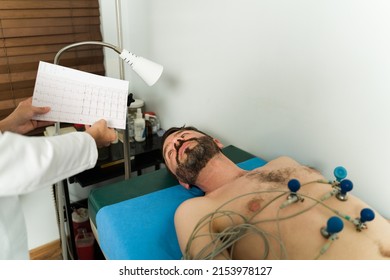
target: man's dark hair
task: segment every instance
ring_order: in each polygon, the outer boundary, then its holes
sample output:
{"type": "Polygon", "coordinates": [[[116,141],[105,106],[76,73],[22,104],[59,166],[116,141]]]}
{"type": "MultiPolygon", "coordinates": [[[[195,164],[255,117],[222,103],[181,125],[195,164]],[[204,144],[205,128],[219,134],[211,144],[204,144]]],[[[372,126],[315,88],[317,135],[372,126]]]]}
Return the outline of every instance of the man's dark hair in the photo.
{"type": "Polygon", "coordinates": [[[188,126],[186,127],[185,125],[181,127],[172,127],[165,131],[165,132],[162,137],[161,143],[161,150],[163,150],[162,148],[163,148],[166,138],[170,135],[176,132],[181,131],[186,131],[190,130],[191,131],[195,131],[203,134],[208,136],[207,134],[192,126],[188,126]]]}

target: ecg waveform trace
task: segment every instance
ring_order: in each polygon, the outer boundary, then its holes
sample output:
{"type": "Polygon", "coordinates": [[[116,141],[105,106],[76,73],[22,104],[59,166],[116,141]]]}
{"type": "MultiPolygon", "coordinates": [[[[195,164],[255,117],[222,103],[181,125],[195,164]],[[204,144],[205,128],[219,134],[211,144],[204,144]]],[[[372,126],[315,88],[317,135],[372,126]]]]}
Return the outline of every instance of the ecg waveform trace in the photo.
{"type": "Polygon", "coordinates": [[[47,114],[41,115],[37,115],[34,119],[39,120],[91,125],[95,122],[101,119],[105,119],[109,127],[121,129],[125,129],[128,91],[128,81],[121,80],[97,75],[41,61],[39,65],[33,96],[33,106],[48,106],[52,109],[47,114]]]}

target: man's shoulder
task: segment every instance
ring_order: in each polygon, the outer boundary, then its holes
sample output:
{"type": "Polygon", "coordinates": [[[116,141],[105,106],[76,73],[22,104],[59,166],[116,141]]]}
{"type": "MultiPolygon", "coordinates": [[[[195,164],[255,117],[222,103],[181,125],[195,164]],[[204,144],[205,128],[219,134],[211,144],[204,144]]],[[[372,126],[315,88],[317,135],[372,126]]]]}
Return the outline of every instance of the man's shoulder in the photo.
{"type": "MultiPolygon", "coordinates": [[[[271,167],[279,168],[287,166],[297,166],[301,165],[299,162],[292,158],[287,156],[280,156],[268,162],[264,167],[271,167]]],[[[262,167],[260,167],[256,169],[262,169],[262,167]]]]}
{"type": "Polygon", "coordinates": [[[192,216],[206,215],[204,214],[209,213],[212,206],[212,202],[208,198],[204,196],[199,196],[201,197],[196,197],[188,199],[184,201],[180,204],[176,210],[175,215],[175,219],[181,216],[185,217],[192,216]]]}
{"type": "Polygon", "coordinates": [[[207,198],[204,196],[198,196],[200,197],[195,197],[187,199],[180,204],[176,211],[182,211],[186,209],[191,209],[191,208],[199,206],[206,202],[207,198]]]}

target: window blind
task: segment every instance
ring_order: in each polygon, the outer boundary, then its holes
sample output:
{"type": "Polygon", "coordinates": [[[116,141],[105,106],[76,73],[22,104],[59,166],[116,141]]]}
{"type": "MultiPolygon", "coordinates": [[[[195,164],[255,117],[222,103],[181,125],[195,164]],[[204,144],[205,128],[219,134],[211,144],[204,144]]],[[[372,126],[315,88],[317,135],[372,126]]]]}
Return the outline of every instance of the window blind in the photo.
{"type": "MultiPolygon", "coordinates": [[[[34,88],[39,61],[53,63],[56,53],[63,47],[76,42],[85,41],[101,41],[99,0],[47,0],[43,1],[29,0],[0,0],[0,120],[12,112],[19,102],[32,95],[34,88]]],[[[60,65],[104,76],[105,72],[103,61],[103,51],[101,46],[87,45],[68,50],[61,55],[60,65]]]]}

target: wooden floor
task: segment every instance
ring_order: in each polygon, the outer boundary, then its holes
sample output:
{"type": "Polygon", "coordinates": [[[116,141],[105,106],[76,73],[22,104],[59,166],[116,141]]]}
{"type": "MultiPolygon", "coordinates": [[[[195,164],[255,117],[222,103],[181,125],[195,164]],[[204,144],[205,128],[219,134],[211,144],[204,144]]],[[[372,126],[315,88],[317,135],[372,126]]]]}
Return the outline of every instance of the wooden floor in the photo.
{"type": "Polygon", "coordinates": [[[60,240],[56,240],[52,242],[44,245],[40,247],[30,250],[30,259],[33,260],[63,260],[60,240]]]}

